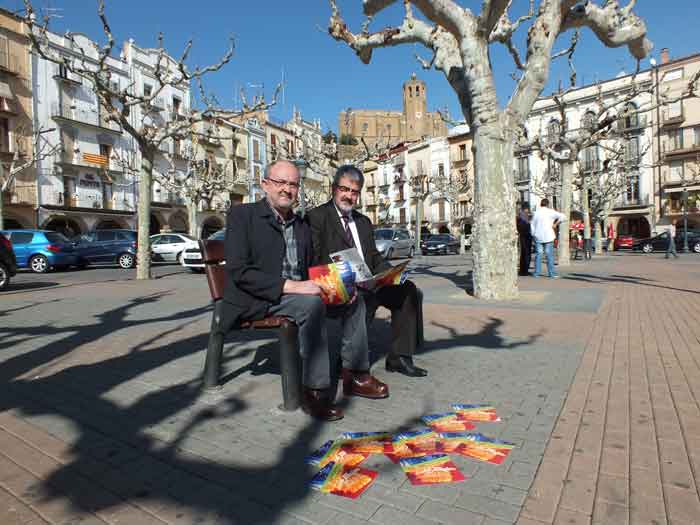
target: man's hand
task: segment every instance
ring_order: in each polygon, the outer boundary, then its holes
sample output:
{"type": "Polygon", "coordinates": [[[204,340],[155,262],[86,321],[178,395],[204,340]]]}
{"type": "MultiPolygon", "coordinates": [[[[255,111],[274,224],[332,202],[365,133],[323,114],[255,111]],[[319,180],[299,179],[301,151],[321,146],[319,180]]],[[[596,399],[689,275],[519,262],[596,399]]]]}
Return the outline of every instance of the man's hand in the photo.
{"type": "Polygon", "coordinates": [[[311,280],[301,281],[285,280],[282,292],[284,294],[291,294],[314,295],[318,296],[322,295],[322,288],[317,284],[311,280]]]}

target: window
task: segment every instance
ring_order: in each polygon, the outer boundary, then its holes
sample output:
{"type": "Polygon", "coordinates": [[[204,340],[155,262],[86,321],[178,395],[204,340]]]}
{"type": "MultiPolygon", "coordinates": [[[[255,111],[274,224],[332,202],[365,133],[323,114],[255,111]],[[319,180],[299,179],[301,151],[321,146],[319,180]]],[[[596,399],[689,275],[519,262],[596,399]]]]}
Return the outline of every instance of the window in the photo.
{"type": "Polygon", "coordinates": [[[639,142],[637,136],[626,141],[625,146],[625,162],[635,164],[639,164],[639,142]]]}
{"type": "Polygon", "coordinates": [[[670,181],[674,181],[675,182],[684,180],[684,165],[683,161],[671,161],[669,168],[670,181]]]}
{"type": "Polygon", "coordinates": [[[517,180],[529,180],[529,157],[525,156],[517,157],[517,180]]]}
{"type": "Polygon", "coordinates": [[[111,183],[104,183],[103,186],[103,199],[105,203],[109,203],[112,199],[113,195],[113,187],[111,183]]]}
{"type": "Polygon", "coordinates": [[[105,157],[109,160],[111,158],[111,154],[112,146],[110,145],[104,144],[100,144],[99,147],[100,151],[100,155],[105,157]]]}
{"type": "Polygon", "coordinates": [[[663,77],[663,82],[668,82],[676,80],[683,78],[683,68],[679,68],[667,72],[663,77]]]}
{"type": "Polygon", "coordinates": [[[588,147],[584,149],[583,154],[583,167],[584,171],[593,171],[599,169],[599,163],[598,150],[597,146],[593,145],[588,147]]]}
{"type": "Polygon", "coordinates": [[[438,166],[438,175],[440,178],[444,178],[445,175],[444,164],[440,163],[438,166]]]}
{"type": "Polygon", "coordinates": [[[30,232],[14,232],[10,234],[10,239],[14,245],[21,244],[26,244],[31,243],[33,238],[34,234],[30,232]]]}
{"type": "Polygon", "coordinates": [[[261,161],[260,160],[260,145],[259,141],[255,140],[253,142],[253,160],[257,162],[261,161]]]}
{"type": "Polygon", "coordinates": [[[271,134],[271,144],[273,148],[275,148],[277,144],[277,137],[275,134],[271,134]]]}
{"type": "Polygon", "coordinates": [[[628,204],[634,204],[638,203],[640,199],[639,190],[639,176],[637,175],[627,176],[626,187],[626,200],[628,204]]]}
{"type": "Polygon", "coordinates": [[[9,126],[9,122],[7,118],[0,118],[0,151],[6,152],[10,152],[10,141],[9,126]]]}
{"type": "Polygon", "coordinates": [[[260,181],[261,180],[260,175],[261,177],[261,170],[259,166],[254,166],[254,176],[256,181],[260,181]]]}
{"type": "Polygon", "coordinates": [[[116,240],[116,236],[115,232],[111,231],[107,231],[103,230],[104,231],[98,231],[97,234],[97,239],[95,239],[99,242],[112,242],[116,240]]]}
{"type": "Polygon", "coordinates": [[[391,134],[392,128],[391,124],[387,124],[386,126],[387,134],[390,138],[391,134]]]}
{"type": "Polygon", "coordinates": [[[172,101],[173,105],[173,111],[176,115],[180,114],[181,104],[181,100],[176,97],[173,97],[172,101]]]}
{"type": "Polygon", "coordinates": [[[151,96],[153,91],[153,87],[151,85],[144,83],[143,88],[143,92],[145,97],[147,97],[151,96]]]}
{"type": "Polygon", "coordinates": [[[466,145],[463,144],[459,146],[459,160],[462,161],[467,160],[466,153],[466,145]]]}
{"type": "Polygon", "coordinates": [[[412,98],[412,87],[409,86],[408,89],[409,97],[412,98]]]}
{"type": "MultiPolygon", "coordinates": [[[[406,223],[406,209],[404,208],[400,208],[399,211],[399,221],[402,225],[406,223]]],[[[408,239],[409,237],[408,233],[406,232],[399,232],[399,239],[404,240],[408,239]]]]}
{"type": "Polygon", "coordinates": [[[63,177],[64,191],[63,195],[65,205],[70,205],[76,192],[76,183],[74,177],[63,177]]]}
{"type": "Polygon", "coordinates": [[[418,97],[420,94],[420,86],[416,86],[415,88],[416,96],[418,97]]]}
{"type": "Polygon", "coordinates": [[[551,120],[547,127],[547,140],[550,142],[558,142],[561,129],[560,123],[556,120],[551,120]]]}
{"type": "Polygon", "coordinates": [[[291,157],[295,155],[295,152],[294,143],[291,139],[287,139],[287,147],[288,155],[291,157]]]}
{"type": "Polygon", "coordinates": [[[698,126],[694,128],[694,146],[700,146],[700,126],[698,126]]]}
{"type": "Polygon", "coordinates": [[[587,130],[594,130],[597,124],[596,119],[597,121],[595,114],[590,111],[585,113],[582,119],[582,127],[587,130]]]}
{"type": "Polygon", "coordinates": [[[59,232],[47,232],[44,234],[46,238],[50,243],[66,243],[70,242],[68,238],[63,234],[59,232]]]}
{"type": "Polygon", "coordinates": [[[668,135],[667,150],[672,151],[678,150],[683,148],[683,129],[674,129],[668,131],[668,135]]]}
{"type": "Polygon", "coordinates": [[[366,122],[362,124],[362,128],[363,134],[366,134],[368,131],[368,122],[367,124],[366,122]]]}
{"type": "Polygon", "coordinates": [[[437,219],[441,222],[445,222],[445,201],[441,199],[438,203],[438,215],[439,219],[437,219]]]}
{"type": "Polygon", "coordinates": [[[624,129],[636,128],[639,123],[639,117],[637,113],[637,109],[636,105],[632,103],[629,103],[624,106],[623,113],[624,116],[621,121],[622,127],[624,129]]]}
{"type": "Polygon", "coordinates": [[[671,119],[678,118],[682,116],[682,102],[679,100],[668,104],[666,113],[667,115],[667,119],[671,119]]]}

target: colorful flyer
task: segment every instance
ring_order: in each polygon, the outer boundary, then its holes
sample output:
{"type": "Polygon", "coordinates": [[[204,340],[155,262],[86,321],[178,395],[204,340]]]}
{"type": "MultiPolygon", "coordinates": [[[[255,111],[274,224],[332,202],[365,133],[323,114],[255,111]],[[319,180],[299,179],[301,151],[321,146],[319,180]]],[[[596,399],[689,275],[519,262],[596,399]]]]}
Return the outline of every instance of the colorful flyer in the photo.
{"type": "Polygon", "coordinates": [[[323,469],[316,474],[310,483],[312,489],[325,493],[329,493],[348,498],[355,499],[359,497],[371,484],[377,476],[378,472],[362,468],[347,468],[342,465],[331,462],[326,465],[323,469]]]}
{"type": "Polygon", "coordinates": [[[423,421],[434,430],[438,432],[458,432],[472,430],[476,428],[473,424],[468,421],[459,418],[457,414],[452,412],[446,413],[427,415],[422,417],[423,421]]]}
{"type": "Polygon", "coordinates": [[[418,485],[459,482],[465,479],[464,475],[460,472],[455,464],[444,454],[435,454],[421,457],[405,458],[400,461],[400,465],[413,485],[418,485]]]}
{"type": "Polygon", "coordinates": [[[323,290],[322,297],[324,303],[334,305],[347,303],[354,292],[354,275],[344,265],[341,270],[336,264],[328,264],[309,268],[309,278],[320,286],[323,290]]]}
{"type": "Polygon", "coordinates": [[[350,432],[343,433],[337,441],[345,448],[353,452],[367,454],[380,454],[393,452],[392,438],[392,434],[387,432],[350,432]]]}
{"type": "Polygon", "coordinates": [[[408,262],[403,262],[384,271],[374,277],[374,287],[379,288],[384,286],[399,285],[404,283],[409,273],[405,271],[408,264],[408,262]]]}
{"type": "Polygon", "coordinates": [[[439,444],[440,452],[447,453],[455,453],[465,443],[471,439],[474,434],[462,432],[446,432],[442,433],[439,433],[439,444]]]}
{"type": "Polygon", "coordinates": [[[386,454],[393,463],[398,463],[400,459],[404,458],[422,456],[438,452],[437,434],[432,429],[422,429],[422,430],[402,432],[395,435],[392,441],[393,451],[386,454]]]}
{"type": "Polygon", "coordinates": [[[457,414],[460,419],[477,422],[496,422],[501,421],[496,412],[496,408],[492,406],[484,404],[453,404],[452,408],[457,414]]]}
{"type": "Polygon", "coordinates": [[[506,458],[515,445],[511,443],[488,437],[478,433],[462,435],[466,438],[454,451],[454,452],[463,456],[495,464],[501,464],[506,458]]]}
{"type": "Polygon", "coordinates": [[[357,452],[345,447],[340,443],[330,440],[323,444],[320,448],[311,455],[306,458],[306,462],[312,465],[316,465],[322,468],[332,462],[347,467],[353,467],[358,465],[368,458],[370,454],[357,452]]]}

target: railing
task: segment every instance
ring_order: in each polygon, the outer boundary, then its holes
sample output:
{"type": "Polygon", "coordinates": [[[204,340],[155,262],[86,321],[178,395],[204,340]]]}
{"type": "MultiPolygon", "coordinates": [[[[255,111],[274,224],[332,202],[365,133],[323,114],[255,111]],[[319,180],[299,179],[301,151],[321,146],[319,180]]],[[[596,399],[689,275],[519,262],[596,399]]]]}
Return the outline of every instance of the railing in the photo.
{"type": "Polygon", "coordinates": [[[529,183],[529,182],[531,178],[531,174],[530,170],[524,171],[515,170],[514,177],[516,183],[520,184],[525,183],[529,183]]]}
{"type": "Polygon", "coordinates": [[[162,97],[156,97],[152,99],[151,99],[149,103],[151,107],[162,111],[166,109],[165,99],[162,97]]]}
{"type": "Polygon", "coordinates": [[[625,117],[618,119],[617,124],[618,130],[623,131],[630,131],[645,128],[647,124],[647,119],[646,115],[635,115],[633,116],[625,117]]]}
{"type": "Polygon", "coordinates": [[[20,66],[20,62],[17,56],[13,54],[9,54],[5,51],[0,51],[0,69],[10,73],[17,74],[21,72],[20,66]]]}
{"type": "Polygon", "coordinates": [[[460,154],[455,154],[451,156],[451,160],[452,164],[456,164],[455,165],[463,163],[467,163],[469,160],[468,156],[466,154],[463,156],[460,154]]]}
{"type": "Polygon", "coordinates": [[[3,194],[4,198],[6,204],[19,204],[36,205],[37,201],[37,194],[35,186],[20,186],[16,185],[14,189],[3,194]]]}
{"type": "Polygon", "coordinates": [[[113,122],[108,122],[95,110],[91,110],[75,108],[68,105],[55,103],[52,106],[51,117],[59,117],[117,132],[121,133],[121,127],[113,122]]]}
{"type": "Polygon", "coordinates": [[[589,159],[584,158],[580,163],[581,169],[585,172],[600,171],[601,167],[601,163],[600,159],[596,158],[587,158],[589,159]]]}
{"type": "Polygon", "coordinates": [[[650,205],[650,199],[648,195],[641,197],[633,197],[631,198],[624,194],[615,204],[616,209],[617,208],[644,207],[650,205]]]}

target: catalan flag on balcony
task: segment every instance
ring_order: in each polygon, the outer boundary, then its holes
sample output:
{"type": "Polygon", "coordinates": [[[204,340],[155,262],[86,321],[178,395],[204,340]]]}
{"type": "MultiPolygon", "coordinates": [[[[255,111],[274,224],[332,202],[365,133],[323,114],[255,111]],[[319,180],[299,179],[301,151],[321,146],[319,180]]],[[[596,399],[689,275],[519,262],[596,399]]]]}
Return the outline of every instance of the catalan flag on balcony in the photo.
{"type": "Polygon", "coordinates": [[[82,155],[84,162],[92,164],[96,164],[102,167],[108,168],[109,164],[109,159],[107,156],[96,154],[87,153],[83,153],[82,155]]]}

